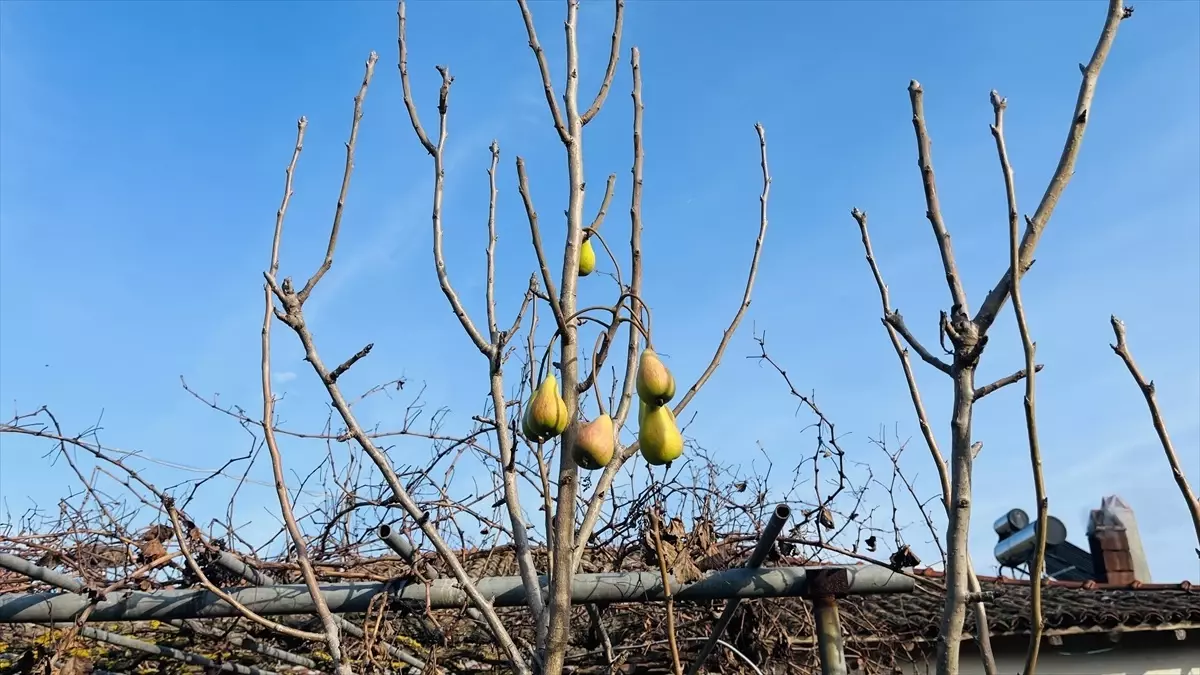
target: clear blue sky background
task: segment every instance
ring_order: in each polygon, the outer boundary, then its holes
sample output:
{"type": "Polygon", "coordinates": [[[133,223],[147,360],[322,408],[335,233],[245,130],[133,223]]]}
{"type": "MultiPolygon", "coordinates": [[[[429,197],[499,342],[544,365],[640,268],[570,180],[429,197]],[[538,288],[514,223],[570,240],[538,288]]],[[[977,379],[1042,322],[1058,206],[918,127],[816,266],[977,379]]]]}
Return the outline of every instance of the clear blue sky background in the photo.
{"type": "MultiPolygon", "coordinates": [[[[450,408],[449,428],[464,428],[486,398],[485,364],[460,329],[437,287],[430,251],[431,164],[408,126],[396,73],[395,6],[390,2],[126,3],[0,2],[0,397],[7,412],[50,405],[71,430],[103,418],[104,441],[167,462],[208,469],[245,450],[245,432],[182,391],[180,374],[199,391],[257,411],[261,279],[298,115],[310,121],[283,249],[284,272],[304,279],[319,261],[336,196],[353,97],[368,50],[381,55],[369,97],[338,260],[308,310],[326,361],[337,362],[372,340],[376,351],[342,382],[350,392],[399,375],[426,384],[426,403],[450,408]]],[[[646,290],[655,310],[656,342],[682,381],[700,374],[739,300],[757,223],[760,182],[754,121],[767,126],[773,178],[771,221],[753,306],[719,373],[695,402],[691,435],[725,461],[765,467],[759,444],[781,475],[812,448],[811,433],[776,374],[742,357],[756,353],[752,329],[767,330],[771,353],[836,422],[854,459],[884,472],[887,460],[867,442],[885,426],[914,441],[905,459],[923,495],[937,491],[849,210],[869,211],[877,254],[895,303],[926,342],[935,343],[937,311],[949,302],[922,200],[906,87],[911,77],[923,82],[944,212],[974,308],[1007,262],[1004,194],[989,125],[989,89],[1009,97],[1008,136],[1023,211],[1032,211],[1057,160],[1079,83],[1078,63],[1088,60],[1104,16],[1105,2],[672,2],[629,1],[621,66],[607,108],[587,130],[589,213],[596,208],[606,174],[617,173],[619,189],[606,230],[617,244],[626,239],[630,151],[629,46],[642,48],[646,111],[645,224],[646,290]]],[[[1156,382],[1166,418],[1193,485],[1200,484],[1200,196],[1200,3],[1139,1],[1102,76],[1080,164],[1025,282],[1029,318],[1045,370],[1039,380],[1041,436],[1052,509],[1082,546],[1086,513],[1106,494],[1118,493],[1136,509],[1156,580],[1200,579],[1191,527],[1137,390],[1111,349],[1110,312],[1125,318],[1139,363],[1156,382]]],[[[504,315],[511,317],[533,266],[512,165],[515,153],[526,157],[547,241],[561,242],[565,168],[514,2],[416,2],[410,6],[410,69],[425,122],[435,124],[436,63],[448,63],[457,79],[452,96],[445,213],[449,272],[478,322],[482,317],[487,144],[501,142],[499,291],[504,315]]],[[[1011,507],[1034,508],[1019,389],[1015,387],[978,405],[973,553],[981,568],[992,565],[990,521],[1011,507]]],[[[0,496],[15,516],[33,500],[51,509],[73,478],[43,457],[49,446],[5,437],[0,448],[0,496]]],[[[293,336],[279,325],[274,361],[285,423],[314,431],[324,423],[323,398],[293,336]]],[[[582,92],[591,100],[607,54],[612,4],[588,0],[581,14],[582,92]]],[[[1008,306],[993,331],[980,380],[1016,371],[1022,357],[1008,306]]],[[[561,3],[532,5],[559,91],[563,85],[561,3]]],[[[949,380],[919,363],[920,382],[942,444],[948,446],[949,380]]],[[[243,520],[273,529],[270,488],[252,484],[239,499],[243,520]]],[[[287,466],[302,475],[325,455],[322,445],[287,442],[287,466]]],[[[362,412],[369,421],[394,427],[408,399],[381,399],[362,412]]],[[[163,486],[197,476],[185,470],[139,462],[163,486]]],[[[421,462],[429,446],[407,440],[392,451],[399,462],[421,462]]],[[[223,513],[232,480],[204,492],[211,516],[223,513]]],[[[612,285],[597,276],[585,281],[585,300],[604,301],[612,285]]],[[[265,460],[252,475],[270,480],[265,460]]]]}

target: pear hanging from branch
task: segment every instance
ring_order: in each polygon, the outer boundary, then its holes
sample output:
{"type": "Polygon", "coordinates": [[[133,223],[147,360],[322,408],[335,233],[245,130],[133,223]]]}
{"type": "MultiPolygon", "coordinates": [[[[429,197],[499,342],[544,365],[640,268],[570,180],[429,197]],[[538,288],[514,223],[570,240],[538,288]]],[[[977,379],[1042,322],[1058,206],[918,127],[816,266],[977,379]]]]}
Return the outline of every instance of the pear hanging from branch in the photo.
{"type": "Polygon", "coordinates": [[[522,433],[533,442],[543,443],[563,433],[569,423],[569,415],[565,402],[560,393],[557,378],[552,374],[548,374],[527,404],[522,420],[522,433]]]}

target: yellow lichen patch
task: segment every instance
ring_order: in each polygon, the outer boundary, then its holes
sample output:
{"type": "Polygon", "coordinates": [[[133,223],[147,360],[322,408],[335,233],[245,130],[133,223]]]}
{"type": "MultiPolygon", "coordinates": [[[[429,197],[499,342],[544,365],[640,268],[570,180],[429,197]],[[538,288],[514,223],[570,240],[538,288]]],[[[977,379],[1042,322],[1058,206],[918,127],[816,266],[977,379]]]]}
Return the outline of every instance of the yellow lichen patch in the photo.
{"type": "Polygon", "coordinates": [[[395,641],[405,646],[418,651],[423,651],[424,647],[413,638],[403,635],[398,635],[395,637],[395,641]]]}
{"type": "Polygon", "coordinates": [[[61,636],[61,631],[55,630],[50,630],[34,638],[33,643],[39,646],[47,646],[58,640],[61,636]]]}

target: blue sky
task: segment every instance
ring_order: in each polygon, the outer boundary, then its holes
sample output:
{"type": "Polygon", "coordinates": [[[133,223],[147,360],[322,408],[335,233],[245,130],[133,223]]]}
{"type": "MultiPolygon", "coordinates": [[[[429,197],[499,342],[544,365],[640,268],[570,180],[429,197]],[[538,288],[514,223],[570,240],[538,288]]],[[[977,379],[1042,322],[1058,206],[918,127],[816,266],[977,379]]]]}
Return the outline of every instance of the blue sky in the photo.
{"type": "MultiPolygon", "coordinates": [[[[104,442],[176,465],[211,468],[246,450],[245,432],[183,391],[180,376],[199,392],[257,411],[261,280],[298,115],[310,120],[282,253],[284,273],[305,279],[319,262],[339,183],[353,95],[370,49],[381,57],[368,99],[338,259],[307,310],[326,361],[337,362],[372,341],[373,355],[342,381],[351,393],[402,375],[412,384],[399,398],[378,397],[362,413],[370,423],[394,426],[420,382],[428,408],[449,407],[448,427],[464,428],[486,399],[485,367],[439,293],[430,253],[430,164],[408,125],[397,78],[394,3],[38,3],[0,2],[0,398],[7,412],[49,405],[71,430],[102,420],[104,442]]],[[[887,460],[867,441],[882,429],[913,440],[905,462],[923,495],[937,490],[898,364],[879,319],[879,303],[849,209],[869,211],[875,249],[896,306],[928,343],[948,298],[922,200],[906,86],[913,77],[923,83],[942,203],[973,308],[1007,262],[1004,193],[989,124],[989,89],[1008,97],[1007,135],[1023,211],[1032,211],[1058,158],[1080,77],[1104,16],[1105,2],[840,3],[792,2],[695,3],[629,0],[621,66],[605,111],[587,128],[588,212],[595,211],[606,175],[617,173],[618,191],[605,232],[617,243],[626,240],[630,159],[629,46],[641,48],[645,91],[645,289],[655,312],[656,344],[682,382],[701,372],[740,298],[757,223],[760,183],[754,122],[767,126],[773,182],[769,230],[754,303],[721,368],[691,408],[699,415],[688,433],[726,462],[764,468],[764,452],[782,473],[812,449],[811,432],[777,375],[753,362],[753,329],[766,330],[770,352],[836,423],[853,458],[883,472],[887,460]]],[[[1156,382],[1164,413],[1192,484],[1200,484],[1200,118],[1200,3],[1142,2],[1122,30],[1101,79],[1080,163],[1024,285],[1031,328],[1040,348],[1039,415],[1051,508],[1082,546],[1085,514],[1106,494],[1121,494],[1137,512],[1155,580],[1200,579],[1189,521],[1135,386],[1110,348],[1109,313],[1123,317],[1139,364],[1156,382]]],[[[514,3],[418,1],[409,6],[410,71],[426,125],[434,124],[438,63],[453,71],[445,212],[448,268],[471,313],[482,323],[488,142],[501,142],[498,280],[502,314],[512,316],[534,264],[512,165],[516,153],[526,159],[547,242],[561,242],[566,171],[514,3]]],[[[977,405],[975,433],[986,445],[976,465],[973,553],[981,569],[992,566],[990,522],[1010,507],[1034,507],[1019,387],[977,405]]],[[[0,438],[0,497],[15,514],[34,500],[50,508],[73,479],[65,466],[44,460],[47,445],[0,438]]],[[[293,335],[277,325],[274,364],[285,424],[318,431],[325,419],[323,397],[293,335]]],[[[591,98],[607,57],[611,4],[587,0],[581,13],[582,91],[591,98]]],[[[1023,362],[1009,307],[992,331],[980,381],[1011,373],[1023,362]]],[[[918,362],[920,384],[942,444],[948,448],[949,379],[918,362]]],[[[562,5],[537,1],[532,8],[561,93],[562,5]]],[[[240,519],[272,529],[271,489],[252,483],[239,498],[240,519]]],[[[302,475],[325,456],[323,445],[284,442],[288,469],[302,475]]],[[[197,477],[184,469],[140,462],[160,486],[197,477]]],[[[233,481],[216,482],[199,505],[220,517],[233,481]]],[[[398,462],[422,462],[429,446],[401,440],[392,451],[398,462]]],[[[583,301],[604,301],[612,287],[596,276],[584,284],[583,301]]],[[[269,482],[265,458],[251,475],[269,482]]],[[[474,467],[463,478],[486,476],[491,467],[474,467]]]]}

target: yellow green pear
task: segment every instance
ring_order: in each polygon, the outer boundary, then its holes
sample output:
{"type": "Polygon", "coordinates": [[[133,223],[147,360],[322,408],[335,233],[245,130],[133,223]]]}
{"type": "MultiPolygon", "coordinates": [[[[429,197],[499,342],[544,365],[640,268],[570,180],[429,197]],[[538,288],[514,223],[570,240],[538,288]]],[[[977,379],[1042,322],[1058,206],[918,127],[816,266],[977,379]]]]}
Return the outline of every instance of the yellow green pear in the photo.
{"type": "Polygon", "coordinates": [[[675,394],[676,389],[674,377],[652,348],[647,347],[640,356],[636,384],[636,388],[639,396],[649,407],[663,406],[672,399],[675,394]]]}
{"type": "Polygon", "coordinates": [[[521,418],[521,432],[524,437],[530,440],[536,441],[535,436],[537,435],[531,426],[531,417],[529,404],[527,404],[525,411],[521,418]]]}
{"type": "Polygon", "coordinates": [[[603,469],[612,458],[615,450],[614,425],[611,416],[603,414],[591,422],[580,426],[576,439],[572,455],[575,462],[580,468],[591,470],[603,469]]]}
{"type": "Polygon", "coordinates": [[[649,409],[644,400],[643,402],[639,397],[639,418],[638,416],[639,428],[644,421],[646,415],[649,409]]]}
{"type": "MultiPolygon", "coordinates": [[[[565,431],[569,424],[570,420],[567,407],[564,399],[560,396],[556,396],[557,400],[558,422],[554,427],[555,435],[560,435],[565,431]]],[[[555,394],[558,393],[556,388],[555,394]]]]}
{"type": "Polygon", "coordinates": [[[578,270],[579,276],[588,276],[594,271],[596,264],[596,256],[595,251],[590,239],[585,239],[582,244],[580,252],[578,270]]]}
{"type": "Polygon", "coordinates": [[[666,406],[648,408],[640,424],[638,435],[641,453],[650,465],[662,465],[679,458],[683,450],[683,438],[678,428],[673,412],[666,406]]]}
{"type": "Polygon", "coordinates": [[[526,437],[536,442],[544,442],[562,433],[568,422],[565,401],[561,398],[556,377],[551,373],[545,379],[528,402],[522,422],[522,430],[526,437]]]}

